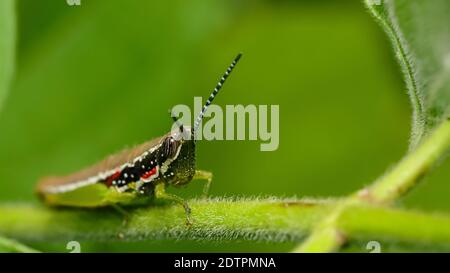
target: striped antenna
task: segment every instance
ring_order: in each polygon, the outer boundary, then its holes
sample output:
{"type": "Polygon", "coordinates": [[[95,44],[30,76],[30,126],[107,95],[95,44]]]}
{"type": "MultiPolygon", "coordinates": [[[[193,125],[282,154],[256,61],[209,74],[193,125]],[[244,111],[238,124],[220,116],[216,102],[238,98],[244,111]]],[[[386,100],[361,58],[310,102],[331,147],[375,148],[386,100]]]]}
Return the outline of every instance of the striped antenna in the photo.
{"type": "Polygon", "coordinates": [[[195,134],[201,122],[208,107],[212,102],[222,87],[226,80],[237,63],[241,57],[243,53],[239,53],[235,58],[222,77],[218,83],[209,97],[202,109],[195,122],[194,127],[192,131],[192,136],[194,140],[195,138],[195,134]]]}

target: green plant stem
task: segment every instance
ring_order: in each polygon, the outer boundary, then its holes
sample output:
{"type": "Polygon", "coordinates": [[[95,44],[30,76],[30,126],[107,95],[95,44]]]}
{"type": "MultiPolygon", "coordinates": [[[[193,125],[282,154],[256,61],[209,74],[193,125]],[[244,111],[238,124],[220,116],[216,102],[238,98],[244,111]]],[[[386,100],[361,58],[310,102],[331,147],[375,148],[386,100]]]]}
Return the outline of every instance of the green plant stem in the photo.
{"type": "Polygon", "coordinates": [[[314,225],[332,210],[332,201],[286,200],[270,199],[216,199],[188,200],[192,210],[193,225],[189,228],[185,224],[185,213],[181,206],[170,203],[158,204],[148,207],[127,210],[129,214],[124,225],[124,216],[111,209],[52,209],[42,206],[20,205],[0,206],[0,234],[23,241],[43,241],[75,239],[110,240],[180,239],[211,240],[233,240],[237,239],[271,241],[299,241],[310,232],[314,225]]]}
{"type": "Polygon", "coordinates": [[[413,110],[412,131],[410,143],[410,149],[414,149],[424,135],[425,131],[425,113],[423,104],[423,100],[416,75],[415,67],[409,53],[408,45],[401,32],[396,21],[395,17],[392,13],[392,7],[388,7],[389,4],[384,1],[380,4],[374,4],[369,0],[365,0],[365,5],[380,24],[390,39],[396,54],[396,56],[402,68],[408,90],[411,103],[413,110]]]}
{"type": "Polygon", "coordinates": [[[17,253],[39,253],[39,251],[24,245],[14,240],[13,240],[6,238],[0,236],[0,253],[8,253],[12,252],[17,253]]]}
{"type": "Polygon", "coordinates": [[[2,0],[0,3],[0,112],[4,101],[10,88],[10,85],[14,74],[15,64],[16,27],[15,0],[2,0]]]}
{"type": "Polygon", "coordinates": [[[414,211],[409,211],[364,205],[350,205],[347,209],[343,210],[336,222],[336,228],[344,234],[349,234],[354,239],[372,240],[402,242],[413,241],[419,244],[431,244],[435,246],[445,245],[450,247],[450,217],[447,215],[439,214],[421,213],[414,211]]]}
{"type": "Polygon", "coordinates": [[[296,248],[292,251],[299,253],[309,253],[330,252],[334,252],[344,243],[345,239],[342,233],[336,228],[336,224],[337,220],[341,213],[347,206],[348,201],[344,200],[345,201],[338,202],[332,212],[328,215],[318,224],[309,237],[296,248]]]}
{"type": "Polygon", "coordinates": [[[185,225],[184,211],[180,206],[168,204],[130,210],[126,225],[123,221],[123,216],[111,209],[84,210],[78,209],[50,209],[42,206],[20,205],[0,205],[0,234],[24,241],[44,241],[91,240],[89,241],[178,239],[201,240],[255,240],[272,242],[293,241],[300,241],[308,234],[312,234],[297,251],[319,252],[337,250],[347,237],[362,240],[390,240],[421,245],[438,243],[450,250],[450,216],[440,215],[432,215],[374,206],[359,202],[264,199],[242,199],[238,200],[220,199],[190,200],[194,222],[190,228],[185,225]]]}
{"type": "Polygon", "coordinates": [[[373,206],[359,202],[344,202],[337,210],[337,211],[326,218],[300,246],[293,250],[293,252],[331,252],[336,251],[346,242],[348,238],[365,242],[373,241],[388,242],[407,242],[422,246],[429,245],[443,247],[450,250],[450,217],[445,215],[433,214],[426,214],[412,211],[408,211],[383,207],[373,206]]]}
{"type": "MultiPolygon", "coordinates": [[[[414,187],[436,162],[448,153],[450,145],[450,120],[446,120],[439,126],[414,150],[409,153],[399,164],[386,174],[380,178],[377,182],[368,188],[368,192],[365,193],[369,200],[378,203],[389,203],[404,195],[408,191],[414,187]]],[[[364,191],[362,195],[364,198],[364,191]]]]}
{"type": "Polygon", "coordinates": [[[333,252],[337,250],[343,243],[343,237],[341,233],[337,229],[332,226],[324,226],[314,231],[299,247],[295,248],[292,252],[297,253],[314,253],[333,252]]]}

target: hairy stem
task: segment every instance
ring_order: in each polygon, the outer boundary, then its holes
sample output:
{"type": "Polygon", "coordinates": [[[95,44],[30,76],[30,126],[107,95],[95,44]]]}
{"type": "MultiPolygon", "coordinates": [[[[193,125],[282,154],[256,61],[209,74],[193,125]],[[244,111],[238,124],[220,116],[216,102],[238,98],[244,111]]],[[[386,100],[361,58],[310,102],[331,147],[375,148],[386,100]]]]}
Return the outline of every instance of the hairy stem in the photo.
{"type": "Polygon", "coordinates": [[[414,149],[425,133],[425,113],[423,104],[423,100],[421,96],[421,90],[419,90],[419,84],[416,75],[415,67],[409,52],[408,45],[399,27],[394,14],[393,14],[393,8],[387,1],[383,1],[379,4],[374,4],[372,0],[365,0],[365,3],[372,15],[375,17],[391,40],[395,52],[404,74],[405,80],[409,93],[411,104],[413,108],[413,112],[412,131],[410,143],[410,149],[414,149]]]}
{"type": "Polygon", "coordinates": [[[193,224],[189,228],[185,223],[185,213],[181,206],[168,203],[143,208],[129,209],[125,225],[123,216],[112,209],[97,209],[93,210],[73,209],[51,209],[40,206],[20,205],[0,206],[0,234],[26,241],[40,241],[76,239],[109,240],[182,239],[209,240],[233,240],[237,239],[271,241],[300,241],[324,215],[328,214],[332,207],[331,201],[316,201],[292,199],[288,200],[272,199],[241,199],[233,200],[229,199],[189,200],[192,211],[193,224]]]}
{"type": "Polygon", "coordinates": [[[440,215],[429,215],[421,213],[373,206],[359,201],[328,201],[264,199],[242,199],[238,200],[220,199],[190,201],[194,223],[189,227],[185,226],[184,210],[179,206],[166,204],[130,210],[126,225],[123,221],[123,216],[111,209],[89,210],[62,209],[56,210],[40,206],[22,205],[0,205],[0,234],[25,241],[51,241],[88,240],[93,241],[178,239],[201,240],[256,240],[273,242],[292,241],[300,241],[308,234],[312,234],[297,251],[312,252],[335,251],[345,242],[347,237],[365,241],[380,240],[418,244],[440,244],[450,250],[450,216],[440,215]]]}
{"type": "Polygon", "coordinates": [[[303,243],[291,252],[298,253],[312,253],[335,252],[341,246],[344,241],[342,235],[337,229],[332,226],[324,226],[316,230],[306,239],[304,243],[303,243]]]}
{"type": "Polygon", "coordinates": [[[337,203],[335,207],[332,212],[323,219],[317,226],[308,238],[297,247],[292,252],[306,253],[333,252],[337,250],[345,241],[343,234],[336,228],[336,224],[337,220],[341,213],[347,206],[348,201],[344,201],[337,203]]]}
{"type": "Polygon", "coordinates": [[[413,211],[409,211],[364,205],[350,205],[347,209],[343,210],[336,222],[336,228],[343,233],[351,235],[352,239],[360,239],[368,241],[375,240],[385,240],[397,242],[405,242],[409,241],[413,238],[415,243],[422,244],[431,244],[435,246],[450,246],[450,218],[448,215],[440,214],[421,213],[413,211]]]}
{"type": "Polygon", "coordinates": [[[438,160],[445,156],[448,152],[450,147],[450,120],[446,120],[431,133],[415,150],[411,152],[395,167],[385,175],[380,178],[376,183],[369,187],[367,192],[362,191],[362,196],[366,195],[369,200],[379,203],[389,203],[404,195],[408,191],[413,188],[438,160]]]}
{"type": "Polygon", "coordinates": [[[335,211],[322,222],[318,226],[306,240],[299,246],[292,251],[297,252],[333,252],[338,250],[343,244],[347,242],[347,238],[365,242],[375,241],[384,242],[408,242],[421,246],[430,245],[442,247],[446,249],[450,249],[450,218],[448,215],[432,214],[427,214],[416,212],[369,205],[362,202],[354,201],[344,201],[335,211]]]}

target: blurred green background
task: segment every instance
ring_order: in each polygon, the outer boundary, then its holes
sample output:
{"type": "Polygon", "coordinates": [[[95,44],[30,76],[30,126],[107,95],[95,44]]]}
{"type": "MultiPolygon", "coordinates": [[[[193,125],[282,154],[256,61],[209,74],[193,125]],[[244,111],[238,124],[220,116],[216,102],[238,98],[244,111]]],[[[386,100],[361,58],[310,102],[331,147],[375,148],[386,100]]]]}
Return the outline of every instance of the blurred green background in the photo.
{"type": "MultiPolygon", "coordinates": [[[[75,171],[123,148],[166,133],[172,125],[167,110],[177,104],[193,105],[193,96],[207,97],[227,65],[239,51],[245,54],[215,103],[222,106],[229,104],[280,104],[280,145],[276,152],[260,152],[258,141],[202,141],[197,147],[198,168],[214,171],[215,176],[211,190],[212,196],[253,196],[258,195],[327,197],[345,195],[370,183],[401,158],[407,150],[411,110],[399,68],[396,63],[388,40],[359,1],[326,0],[318,1],[153,1],[141,0],[117,1],[81,0],[81,6],[70,6],[64,1],[44,0],[39,1],[21,0],[17,5],[19,38],[16,75],[13,86],[0,117],[0,202],[39,202],[34,195],[34,185],[41,176],[75,171]]],[[[292,243],[276,244],[240,242],[215,243],[150,241],[135,243],[104,243],[82,242],[84,251],[286,251],[292,247],[292,243]]],[[[450,162],[446,161],[433,172],[422,185],[401,202],[402,206],[424,210],[450,211],[449,192],[450,162]]],[[[192,182],[187,188],[170,190],[182,196],[193,197],[200,195],[203,182],[192,182]]],[[[35,243],[40,249],[65,252],[65,244],[35,243]]]]}

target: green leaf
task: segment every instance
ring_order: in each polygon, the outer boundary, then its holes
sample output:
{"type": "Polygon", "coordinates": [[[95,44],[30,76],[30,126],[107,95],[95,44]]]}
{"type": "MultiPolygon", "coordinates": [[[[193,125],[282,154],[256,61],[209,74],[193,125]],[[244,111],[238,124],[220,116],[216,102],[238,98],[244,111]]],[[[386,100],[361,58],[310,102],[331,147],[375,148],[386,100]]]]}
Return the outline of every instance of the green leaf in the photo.
{"type": "Polygon", "coordinates": [[[0,110],[4,101],[8,91],[13,74],[14,69],[15,51],[15,9],[14,0],[2,0],[0,3],[0,110]]]}
{"type": "Polygon", "coordinates": [[[413,122],[410,148],[414,148],[431,130],[443,120],[449,117],[450,111],[450,16],[450,0],[435,0],[431,1],[415,0],[365,0],[367,6],[383,27],[391,40],[402,68],[413,108],[413,122]]]}

